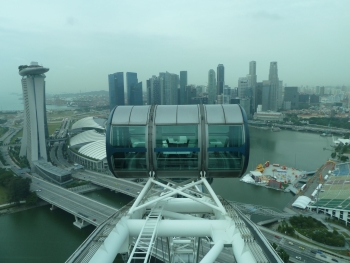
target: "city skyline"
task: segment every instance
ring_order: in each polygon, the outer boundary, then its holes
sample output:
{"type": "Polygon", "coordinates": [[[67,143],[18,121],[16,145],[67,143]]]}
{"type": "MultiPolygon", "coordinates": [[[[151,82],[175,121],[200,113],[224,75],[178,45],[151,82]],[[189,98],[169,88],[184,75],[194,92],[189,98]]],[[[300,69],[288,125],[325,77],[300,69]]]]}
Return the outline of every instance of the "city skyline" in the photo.
{"type": "Polygon", "coordinates": [[[46,92],[53,93],[76,91],[108,90],[106,74],[117,71],[130,72],[138,72],[138,80],[143,82],[155,73],[169,71],[178,74],[182,69],[188,72],[188,84],[199,84],[206,85],[208,71],[215,68],[219,63],[225,66],[225,84],[234,87],[239,77],[246,75],[246,64],[253,60],[257,62],[256,73],[258,80],[266,79],[269,72],[269,64],[272,60],[278,62],[284,82],[294,86],[313,86],[350,85],[350,76],[346,73],[350,65],[350,51],[347,47],[350,36],[344,32],[350,32],[350,25],[347,13],[350,7],[350,1],[294,1],[290,3],[269,0],[263,3],[253,0],[248,2],[219,0],[218,2],[202,1],[200,5],[186,2],[186,9],[177,1],[170,2],[165,6],[155,1],[141,2],[115,2],[102,4],[78,2],[40,3],[40,10],[35,7],[39,5],[35,0],[29,3],[19,1],[22,7],[19,11],[17,2],[8,2],[3,5],[0,17],[0,37],[5,40],[0,45],[1,49],[6,51],[0,53],[2,81],[0,92],[14,91],[21,92],[13,69],[32,60],[38,60],[45,65],[50,64],[53,71],[50,75],[50,86],[46,92]],[[145,12],[146,8],[157,8],[157,12],[152,14],[145,12]],[[133,16],[132,21],[128,21],[132,12],[133,16]]]}

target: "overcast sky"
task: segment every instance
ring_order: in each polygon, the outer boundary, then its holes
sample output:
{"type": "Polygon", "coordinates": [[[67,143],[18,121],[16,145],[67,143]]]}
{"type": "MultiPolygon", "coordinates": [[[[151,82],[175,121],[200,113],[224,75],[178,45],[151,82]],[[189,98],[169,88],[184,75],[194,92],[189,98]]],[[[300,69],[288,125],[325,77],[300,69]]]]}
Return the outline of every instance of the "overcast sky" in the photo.
{"type": "Polygon", "coordinates": [[[108,90],[107,74],[118,72],[137,72],[145,90],[145,80],[164,71],[178,74],[182,70],[188,70],[188,84],[206,85],[209,69],[215,69],[219,63],[225,65],[225,83],[235,88],[239,77],[244,77],[248,72],[249,61],[256,60],[258,81],[267,80],[270,61],[277,61],[279,76],[288,86],[350,85],[350,0],[295,0],[291,1],[253,0],[249,1],[219,0],[207,0],[119,1],[68,0],[52,1],[42,0],[20,1],[2,1],[0,11],[0,92],[21,92],[20,78],[17,66],[35,61],[51,70],[46,74],[47,92],[52,93],[79,91],[108,90]]]}

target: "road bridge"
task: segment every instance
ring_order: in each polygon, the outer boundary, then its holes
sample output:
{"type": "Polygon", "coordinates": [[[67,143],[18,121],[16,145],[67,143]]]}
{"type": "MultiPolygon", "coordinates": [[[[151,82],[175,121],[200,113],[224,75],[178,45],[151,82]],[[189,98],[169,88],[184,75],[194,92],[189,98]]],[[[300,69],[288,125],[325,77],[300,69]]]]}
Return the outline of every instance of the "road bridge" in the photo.
{"type": "Polygon", "coordinates": [[[37,195],[40,199],[44,200],[51,204],[52,204],[52,210],[54,207],[58,207],[74,215],[76,220],[73,224],[80,228],[90,224],[97,226],[99,225],[112,215],[118,211],[117,209],[111,207],[88,198],[84,196],[68,190],[64,188],[58,186],[36,177],[31,177],[32,181],[31,187],[31,191],[36,191],[37,195]]]}
{"type": "Polygon", "coordinates": [[[88,181],[92,183],[114,191],[122,193],[132,197],[137,197],[138,195],[141,191],[143,187],[143,185],[138,183],[123,179],[118,179],[115,177],[111,175],[100,173],[84,170],[86,171],[81,171],[73,173],[72,176],[73,177],[77,179],[88,181]]]}

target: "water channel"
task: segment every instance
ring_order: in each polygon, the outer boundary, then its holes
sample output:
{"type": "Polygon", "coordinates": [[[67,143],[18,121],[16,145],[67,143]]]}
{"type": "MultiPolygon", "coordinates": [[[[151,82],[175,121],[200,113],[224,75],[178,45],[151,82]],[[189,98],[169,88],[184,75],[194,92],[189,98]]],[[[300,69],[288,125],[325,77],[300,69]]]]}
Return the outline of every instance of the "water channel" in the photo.
{"type": "MultiPolygon", "coordinates": [[[[87,237],[95,229],[92,225],[81,230],[72,225],[75,217],[59,209],[50,212],[48,205],[20,212],[0,216],[0,262],[13,263],[23,262],[32,263],[42,263],[46,262],[59,263],[64,262],[87,237]]],[[[322,137],[318,134],[305,133],[283,130],[279,132],[275,132],[250,128],[251,140],[251,152],[248,170],[254,170],[256,165],[268,160],[272,163],[277,163],[309,171],[316,170],[328,159],[331,153],[331,137],[322,137]]],[[[291,193],[285,193],[240,182],[239,179],[215,179],[212,185],[215,191],[226,199],[247,203],[275,207],[282,210],[292,197],[291,193]]],[[[91,198],[117,208],[119,208],[132,199],[122,194],[116,194],[106,189],[86,194],[91,198]]]]}

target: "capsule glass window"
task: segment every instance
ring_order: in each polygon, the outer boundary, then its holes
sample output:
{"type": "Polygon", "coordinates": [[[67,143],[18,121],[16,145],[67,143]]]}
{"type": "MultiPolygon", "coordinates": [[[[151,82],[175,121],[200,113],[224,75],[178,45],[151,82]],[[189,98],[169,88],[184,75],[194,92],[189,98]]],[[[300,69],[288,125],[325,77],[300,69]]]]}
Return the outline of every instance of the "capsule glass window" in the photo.
{"type": "Polygon", "coordinates": [[[111,144],[114,149],[113,158],[112,158],[115,171],[116,170],[144,170],[147,168],[146,155],[146,126],[113,126],[111,134],[111,144]]]}
{"type": "Polygon", "coordinates": [[[243,126],[241,125],[208,125],[208,170],[238,170],[242,168],[243,162],[243,149],[242,147],[244,143],[243,126]]]}
{"type": "Polygon", "coordinates": [[[155,149],[156,161],[156,165],[158,170],[198,170],[198,158],[199,154],[198,139],[198,125],[156,125],[156,145],[155,149]]]}

